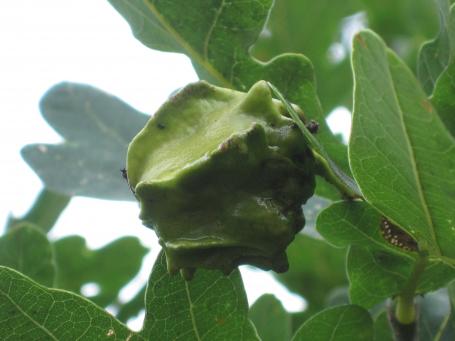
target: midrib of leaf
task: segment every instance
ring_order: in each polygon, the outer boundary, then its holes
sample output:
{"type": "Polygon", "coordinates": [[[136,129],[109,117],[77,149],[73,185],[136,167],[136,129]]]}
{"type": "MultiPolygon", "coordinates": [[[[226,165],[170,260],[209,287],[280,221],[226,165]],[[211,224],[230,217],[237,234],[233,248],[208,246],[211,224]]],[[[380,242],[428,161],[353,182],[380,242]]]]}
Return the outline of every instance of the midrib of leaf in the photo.
{"type": "MultiPolygon", "coordinates": [[[[223,75],[217,70],[204,58],[187,43],[180,35],[166,20],[160,13],[153,4],[148,1],[144,1],[149,10],[153,13],[160,23],[165,29],[177,42],[187,53],[191,59],[195,60],[198,64],[204,67],[214,78],[218,80],[223,87],[229,88],[233,88],[233,85],[229,81],[225,79],[223,75]]],[[[224,6],[224,0],[222,4],[224,6]]],[[[218,15],[219,13],[215,14],[218,15]]]]}
{"type": "Polygon", "coordinates": [[[343,312],[339,317],[336,324],[333,329],[331,334],[330,341],[334,340],[335,335],[338,328],[344,316],[348,310],[350,308],[346,308],[343,312]]]}
{"type": "Polygon", "coordinates": [[[190,292],[189,290],[188,283],[185,279],[184,284],[185,282],[185,289],[188,301],[189,307],[189,311],[193,328],[194,332],[195,335],[198,341],[202,341],[201,336],[200,338],[199,332],[197,327],[195,318],[193,310],[193,304],[191,298],[190,292]]]}
{"type": "Polygon", "coordinates": [[[425,196],[422,190],[422,186],[420,177],[420,173],[418,169],[414,152],[408,132],[406,128],[403,109],[399,99],[397,93],[389,67],[387,69],[388,76],[388,80],[393,91],[394,100],[396,101],[399,110],[400,126],[402,130],[405,137],[406,143],[406,147],[410,156],[412,168],[417,186],[417,190],[419,197],[424,213],[434,243],[437,247],[437,252],[438,256],[441,255],[441,251],[436,239],[434,223],[430,212],[428,206],[425,196]]]}
{"type": "Polygon", "coordinates": [[[441,261],[455,269],[455,260],[448,257],[443,256],[439,256],[436,258],[429,257],[430,261],[432,259],[438,260],[436,261],[441,261]]]}
{"type": "Polygon", "coordinates": [[[86,103],[85,107],[88,118],[89,117],[93,120],[96,126],[102,131],[106,133],[106,135],[110,135],[115,142],[116,140],[122,148],[129,143],[125,140],[118,134],[112,129],[111,129],[102,122],[93,111],[91,107],[90,103],[86,103]]]}
{"type": "Polygon", "coordinates": [[[39,323],[28,314],[18,305],[15,302],[9,295],[2,290],[0,288],[0,292],[12,303],[15,308],[27,318],[40,329],[43,331],[54,340],[57,341],[59,341],[51,332],[39,323]]]}
{"type": "Polygon", "coordinates": [[[215,28],[218,21],[219,16],[220,16],[223,9],[225,5],[225,0],[222,0],[222,1],[219,8],[217,10],[214,19],[210,28],[209,29],[204,42],[204,58],[207,62],[208,58],[208,50],[209,44],[214,28],[215,28]]]}
{"type": "Polygon", "coordinates": [[[440,341],[445,331],[452,314],[452,312],[449,312],[440,325],[436,334],[433,340],[434,341],[440,341]]]}

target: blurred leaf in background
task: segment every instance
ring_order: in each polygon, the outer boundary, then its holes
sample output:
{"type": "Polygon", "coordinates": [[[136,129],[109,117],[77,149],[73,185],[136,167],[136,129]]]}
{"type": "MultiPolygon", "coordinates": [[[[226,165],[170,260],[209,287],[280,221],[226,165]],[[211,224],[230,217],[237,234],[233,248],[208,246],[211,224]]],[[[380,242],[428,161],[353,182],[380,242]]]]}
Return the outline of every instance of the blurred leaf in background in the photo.
{"type": "Polygon", "coordinates": [[[124,237],[114,241],[100,249],[94,250],[89,249],[86,245],[85,239],[80,236],[68,236],[54,242],[56,264],[58,268],[56,284],[56,287],[69,290],[79,294],[82,287],[86,284],[96,285],[100,291],[89,297],[95,303],[103,307],[116,302],[120,289],[126,285],[140,270],[143,258],[148,251],[140,242],[138,238],[134,237],[124,237]]]}
{"type": "Polygon", "coordinates": [[[265,294],[257,299],[250,309],[249,316],[251,320],[254,324],[258,333],[258,334],[262,341],[290,340],[292,333],[292,325],[291,316],[286,311],[279,300],[270,294],[265,294]]]}
{"type": "Polygon", "coordinates": [[[7,233],[0,237],[0,265],[12,268],[22,273],[40,283],[47,286],[53,286],[55,277],[56,266],[54,260],[52,247],[45,234],[37,227],[28,223],[21,223],[10,229],[7,233]]]}
{"type": "Polygon", "coordinates": [[[288,272],[281,274],[274,274],[275,278],[282,283],[291,291],[300,294],[308,303],[308,307],[305,312],[305,316],[309,316],[324,307],[327,296],[332,289],[347,283],[345,271],[345,251],[334,248],[322,240],[316,239],[300,233],[286,251],[288,256],[290,266],[288,272]]]}
{"type": "Polygon", "coordinates": [[[134,197],[121,175],[121,171],[125,166],[126,151],[130,141],[146,123],[148,117],[116,98],[90,86],[71,83],[62,83],[53,87],[45,94],[40,103],[41,113],[46,120],[64,139],[63,143],[58,145],[40,144],[29,145],[23,148],[22,153],[23,157],[40,177],[47,188],[53,191],[70,196],[78,195],[115,200],[134,200],[134,197]]]}

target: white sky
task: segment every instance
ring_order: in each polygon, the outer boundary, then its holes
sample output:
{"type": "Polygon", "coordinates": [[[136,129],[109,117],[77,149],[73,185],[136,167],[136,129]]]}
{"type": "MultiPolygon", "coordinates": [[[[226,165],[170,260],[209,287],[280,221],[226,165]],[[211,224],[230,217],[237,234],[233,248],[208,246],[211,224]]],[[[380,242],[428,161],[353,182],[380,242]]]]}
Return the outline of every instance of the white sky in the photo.
{"type": "MultiPolygon", "coordinates": [[[[29,208],[42,186],[39,179],[21,158],[19,152],[22,146],[31,143],[55,143],[62,140],[45,122],[40,115],[38,108],[39,99],[48,88],[62,80],[90,84],[119,97],[137,109],[152,114],[173,90],[197,79],[189,60],[183,55],[158,52],[144,47],[132,36],[128,25],[105,0],[39,0],[0,1],[0,183],[1,187],[0,206],[0,227],[6,221],[8,214],[21,215],[29,208]]],[[[85,237],[90,247],[99,247],[121,236],[132,235],[139,236],[144,244],[152,248],[151,254],[147,257],[140,275],[129,287],[122,291],[122,297],[128,300],[147,278],[155,257],[159,249],[153,232],[141,225],[136,204],[75,197],[52,231],[51,237],[56,238],[71,234],[79,234],[85,237]]],[[[300,310],[304,305],[299,297],[291,295],[266,272],[241,269],[250,303],[264,293],[273,293],[280,299],[288,310],[300,310]]],[[[136,321],[132,324],[136,329],[140,322],[136,321]]],[[[341,111],[340,116],[345,118],[346,113],[341,111]]],[[[339,131],[347,130],[342,126],[339,131]]]]}

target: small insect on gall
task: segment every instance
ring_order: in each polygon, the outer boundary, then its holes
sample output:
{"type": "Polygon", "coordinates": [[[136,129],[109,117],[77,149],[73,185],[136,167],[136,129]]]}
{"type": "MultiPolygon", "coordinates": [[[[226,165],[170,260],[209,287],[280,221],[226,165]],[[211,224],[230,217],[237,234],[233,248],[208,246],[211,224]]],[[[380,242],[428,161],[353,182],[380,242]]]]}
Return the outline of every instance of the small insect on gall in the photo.
{"type": "Polygon", "coordinates": [[[390,221],[383,217],[380,224],[380,229],[381,233],[385,240],[396,247],[400,248],[406,251],[413,251],[418,252],[418,245],[416,241],[408,234],[397,226],[390,222],[390,221]]]}
{"type": "Polygon", "coordinates": [[[124,167],[123,169],[119,170],[121,171],[121,176],[122,174],[123,179],[128,180],[127,171],[124,167]]]}
{"type": "Polygon", "coordinates": [[[126,180],[133,194],[135,194],[135,192],[131,185],[129,184],[127,170],[124,168],[120,170],[121,172],[122,177],[126,180]]]}

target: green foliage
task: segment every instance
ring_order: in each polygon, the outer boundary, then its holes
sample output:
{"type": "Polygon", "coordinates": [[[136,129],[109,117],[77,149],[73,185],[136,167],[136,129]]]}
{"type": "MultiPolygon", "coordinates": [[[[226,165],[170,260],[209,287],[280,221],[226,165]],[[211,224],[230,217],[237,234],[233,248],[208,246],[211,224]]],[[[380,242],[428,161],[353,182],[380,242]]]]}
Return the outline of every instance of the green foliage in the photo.
{"type": "Polygon", "coordinates": [[[73,340],[77,339],[84,340],[140,340],[140,338],[132,336],[132,332],[105,311],[87,300],[74,294],[60,290],[46,288],[38,284],[21,274],[11,269],[4,267],[0,267],[0,338],[4,340],[73,340]]]}
{"type": "Polygon", "coordinates": [[[258,82],[246,93],[223,89],[203,82],[198,82],[187,86],[168,100],[133,140],[129,146],[127,159],[128,181],[141,205],[140,217],[144,225],[154,229],[159,236],[167,258],[168,271],[175,272],[181,269],[189,276],[198,268],[219,269],[227,273],[240,264],[249,264],[279,272],[287,271],[286,248],[303,226],[304,220],[301,207],[314,192],[314,160],[308,147],[298,130],[293,128],[293,120],[288,117],[286,107],[273,100],[271,91],[265,82],[258,82]],[[188,146],[183,154],[182,145],[188,146]],[[186,122],[192,122],[191,130],[186,122]]]}
{"type": "Polygon", "coordinates": [[[36,226],[46,233],[50,231],[55,224],[60,215],[70,202],[71,198],[65,195],[54,192],[44,188],[39,194],[31,209],[21,218],[11,218],[7,224],[7,229],[24,223],[29,223],[36,226]]]}
{"type": "Polygon", "coordinates": [[[337,137],[332,135],[325,121],[316,91],[312,64],[305,56],[297,54],[283,54],[263,64],[250,56],[249,49],[257,38],[266,19],[272,0],[246,1],[217,1],[209,3],[200,0],[189,2],[185,0],[165,1],[139,1],[110,0],[111,4],[123,15],[130,25],[136,37],[146,46],[160,50],[184,53],[191,59],[200,78],[224,87],[245,91],[259,80],[269,81],[282,91],[286,98],[303,108],[307,118],[314,119],[320,123],[318,137],[331,157],[341,166],[344,171],[349,172],[346,155],[346,150],[337,137]]]}
{"type": "Polygon", "coordinates": [[[124,237],[114,241],[107,245],[97,250],[92,250],[86,247],[85,239],[79,236],[69,236],[53,242],[55,253],[55,258],[58,269],[56,280],[56,287],[73,291],[78,294],[84,284],[95,284],[99,286],[99,292],[94,296],[90,297],[90,300],[103,307],[115,302],[117,298],[119,290],[129,282],[139,271],[144,256],[148,251],[140,242],[136,237],[124,237]]]}
{"type": "Polygon", "coordinates": [[[454,265],[455,250],[453,246],[455,242],[454,224],[455,220],[455,184],[452,171],[455,167],[455,142],[446,129],[412,73],[394,53],[387,49],[381,39],[371,31],[365,31],[355,36],[353,54],[353,67],[355,82],[355,101],[350,146],[350,161],[354,176],[367,200],[388,218],[416,239],[421,250],[425,250],[432,256],[454,265]]]}
{"type": "MultiPolygon", "coordinates": [[[[322,236],[332,244],[338,247],[346,247],[351,245],[347,260],[347,270],[350,283],[350,294],[352,302],[369,308],[389,297],[393,297],[401,292],[406,285],[414,267],[420,258],[417,253],[404,250],[389,243],[380,232],[381,214],[371,206],[363,202],[338,202],[326,209],[318,216],[317,227],[322,236]]],[[[431,259],[418,282],[417,292],[422,293],[435,290],[447,284],[455,278],[455,270],[438,259],[431,259]]]]}
{"type": "Polygon", "coordinates": [[[452,64],[455,54],[455,13],[454,6],[450,7],[450,3],[449,0],[437,0],[440,23],[440,30],[438,36],[433,40],[423,45],[419,54],[418,67],[418,73],[422,86],[427,93],[431,94],[436,83],[441,74],[446,69],[448,65],[452,64]]]}
{"type": "Polygon", "coordinates": [[[409,329],[422,340],[453,341],[455,329],[455,6],[450,0],[351,0],[345,1],[273,0],[193,0],[108,0],[127,21],[137,39],[152,49],[185,54],[190,58],[200,79],[221,87],[218,98],[206,98],[188,110],[187,101],[174,102],[199,86],[192,84],[162,108],[146,127],[151,143],[144,145],[135,165],[128,163],[129,189],[119,172],[125,167],[128,144],[150,119],[117,98],[86,85],[63,83],[54,86],[44,96],[40,104],[43,117],[63,138],[61,145],[35,144],[24,147],[22,155],[46,185],[29,211],[22,217],[10,219],[0,240],[0,339],[9,340],[271,340],[406,340],[400,334],[409,329]],[[185,253],[177,261],[161,252],[146,285],[128,302],[119,302],[119,292],[138,272],[147,250],[136,237],[124,237],[94,251],[87,247],[83,236],[70,236],[54,241],[46,237],[74,195],[116,200],[140,199],[143,222],[157,231],[163,248],[183,242],[205,247],[196,256],[228,272],[200,270],[193,276],[194,260],[185,253]],[[285,246],[291,269],[274,277],[308,302],[307,310],[289,315],[273,295],[264,295],[249,309],[239,271],[231,266],[240,263],[232,244],[219,242],[227,234],[256,265],[265,266],[259,255],[283,259],[285,246]],[[348,163],[347,147],[329,129],[324,118],[339,104],[350,108],[354,83],[353,114],[348,163]],[[294,160],[296,151],[305,151],[305,160],[312,163],[297,180],[287,172],[275,173],[264,163],[282,147],[288,148],[286,158],[294,160]],[[284,231],[286,242],[269,232],[284,226],[290,212],[301,217],[299,199],[290,206],[281,205],[292,191],[292,199],[309,196],[308,185],[312,191],[316,174],[316,193],[303,208],[306,219],[305,234],[294,235],[302,226],[301,218],[293,221],[293,232],[284,231]],[[191,159],[192,151],[210,143],[210,151],[221,149],[226,139],[247,147],[248,153],[233,152],[233,145],[225,145],[230,157],[201,168],[193,163],[205,153],[191,159]],[[350,70],[347,39],[349,25],[366,25],[377,33],[365,29],[354,37],[350,70]],[[145,308],[144,328],[135,333],[122,324],[145,308]],[[157,170],[177,176],[150,191],[150,174],[157,170]],[[78,295],[85,284],[97,284],[101,292],[87,299],[78,295]],[[164,125],[173,124],[165,140],[161,136],[162,125],[155,124],[171,106],[164,125]],[[280,117],[278,128],[262,118],[271,110],[280,117]],[[263,79],[244,99],[237,98],[232,90],[244,92],[263,79]],[[225,111],[241,113],[241,119],[222,116],[225,111]],[[118,311],[116,319],[101,308],[108,306],[118,311]],[[270,177],[274,180],[271,188],[257,185],[270,177]],[[168,238],[170,233],[184,228],[187,234],[168,238]],[[212,123],[206,113],[209,106],[215,108],[212,123]],[[230,220],[227,231],[220,231],[220,222],[230,220]],[[267,215],[264,205],[280,214],[267,215]],[[197,125],[205,127],[204,133],[194,133],[197,125]],[[171,231],[159,227],[165,219],[171,231]],[[145,178],[148,182],[143,187],[135,185],[145,178]],[[184,271],[170,275],[167,268],[184,271]],[[159,149],[159,159],[149,157],[159,149]],[[249,205],[239,205],[247,196],[249,205]],[[267,106],[261,98],[267,92],[267,106]],[[193,169],[205,171],[195,176],[193,169]],[[303,187],[294,184],[308,180],[303,187]]]}
{"type": "Polygon", "coordinates": [[[276,274],[275,277],[292,291],[300,294],[308,301],[309,307],[312,311],[317,311],[323,307],[328,293],[331,289],[347,283],[344,266],[345,264],[344,256],[345,252],[331,247],[323,241],[305,235],[299,234],[289,247],[287,251],[290,266],[288,272],[281,274],[276,274]],[[313,260],[310,262],[306,261],[309,259],[313,260]]]}
{"type": "Polygon", "coordinates": [[[373,339],[373,322],[368,312],[364,309],[355,305],[346,305],[330,308],[322,311],[306,321],[293,337],[293,341],[324,341],[328,340],[341,341],[355,340],[356,341],[369,341],[373,339]]]}
{"type": "Polygon", "coordinates": [[[54,284],[55,266],[53,256],[52,248],[47,238],[40,229],[33,225],[25,223],[22,223],[12,228],[4,235],[0,239],[0,265],[12,268],[28,276],[43,285],[50,286],[54,284]]]}
{"type": "MultiPolygon", "coordinates": [[[[455,5],[452,5],[449,12],[441,13],[441,30],[439,38],[435,41],[426,45],[427,49],[422,49],[421,56],[433,48],[435,49],[434,53],[441,53],[444,60],[438,65],[434,66],[435,70],[435,77],[433,93],[431,99],[438,112],[439,115],[452,135],[455,136],[455,64],[454,60],[455,50],[455,5]],[[449,52],[449,56],[445,55],[449,52]]],[[[427,63],[438,61],[438,57],[431,60],[427,63]]],[[[447,10],[446,5],[443,10],[447,10]]],[[[444,1],[441,1],[443,6],[444,1]]]]}
{"type": "Polygon", "coordinates": [[[62,144],[56,145],[38,144],[25,146],[21,153],[26,161],[42,179],[48,189],[70,196],[80,195],[115,200],[135,200],[125,182],[120,175],[120,170],[124,168],[128,143],[147,121],[148,117],[116,98],[92,87],[84,85],[68,83],[61,83],[50,89],[44,96],[40,103],[41,113],[46,120],[65,140],[62,144]]]}
{"type": "Polygon", "coordinates": [[[144,327],[141,333],[147,340],[171,340],[175,339],[196,340],[224,340],[229,339],[242,341],[258,339],[255,329],[248,319],[248,306],[240,275],[237,269],[228,276],[224,276],[220,271],[213,271],[201,270],[196,273],[192,281],[188,282],[179,274],[172,276],[167,271],[165,252],[161,252],[152,272],[149,282],[146,295],[146,315],[144,327]]]}
{"type": "Polygon", "coordinates": [[[272,295],[266,294],[257,299],[257,301],[250,307],[249,317],[255,326],[259,336],[262,341],[267,341],[284,340],[282,341],[290,340],[292,334],[291,317],[282,306],[280,301],[272,295]]]}

